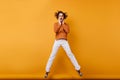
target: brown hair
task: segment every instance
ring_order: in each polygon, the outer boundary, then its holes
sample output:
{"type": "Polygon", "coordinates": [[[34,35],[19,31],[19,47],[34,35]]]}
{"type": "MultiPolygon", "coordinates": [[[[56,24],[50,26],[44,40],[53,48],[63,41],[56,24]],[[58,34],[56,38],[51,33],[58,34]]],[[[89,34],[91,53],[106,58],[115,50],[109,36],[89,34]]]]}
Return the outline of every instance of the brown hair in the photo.
{"type": "Polygon", "coordinates": [[[58,12],[55,12],[55,17],[58,19],[59,14],[62,13],[64,15],[64,19],[65,19],[69,16],[65,13],[67,12],[60,11],[56,11],[58,12]]]}

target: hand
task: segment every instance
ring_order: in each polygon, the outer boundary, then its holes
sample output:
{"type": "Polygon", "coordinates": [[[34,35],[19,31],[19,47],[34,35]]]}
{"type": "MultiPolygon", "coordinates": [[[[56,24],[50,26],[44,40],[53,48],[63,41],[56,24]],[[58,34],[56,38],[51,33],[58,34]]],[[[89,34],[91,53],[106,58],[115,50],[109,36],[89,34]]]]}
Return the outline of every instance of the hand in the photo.
{"type": "Polygon", "coordinates": [[[60,21],[62,22],[59,21],[59,23],[61,27],[64,23],[64,21],[60,21]]]}
{"type": "Polygon", "coordinates": [[[64,22],[62,18],[60,18],[59,21],[59,22],[61,26],[64,22]]]}
{"type": "Polygon", "coordinates": [[[63,20],[61,18],[60,21],[60,25],[62,25],[63,20]]]}

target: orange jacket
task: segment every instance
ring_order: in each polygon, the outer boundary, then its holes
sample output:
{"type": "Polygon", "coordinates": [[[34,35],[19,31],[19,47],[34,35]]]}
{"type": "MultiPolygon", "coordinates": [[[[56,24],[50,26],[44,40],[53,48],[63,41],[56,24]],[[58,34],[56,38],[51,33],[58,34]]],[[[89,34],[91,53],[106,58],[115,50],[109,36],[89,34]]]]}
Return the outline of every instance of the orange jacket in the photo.
{"type": "Polygon", "coordinates": [[[69,32],[69,26],[65,23],[61,25],[57,22],[54,24],[54,31],[56,34],[56,40],[62,39],[66,39],[67,41],[67,35],[69,32]]]}

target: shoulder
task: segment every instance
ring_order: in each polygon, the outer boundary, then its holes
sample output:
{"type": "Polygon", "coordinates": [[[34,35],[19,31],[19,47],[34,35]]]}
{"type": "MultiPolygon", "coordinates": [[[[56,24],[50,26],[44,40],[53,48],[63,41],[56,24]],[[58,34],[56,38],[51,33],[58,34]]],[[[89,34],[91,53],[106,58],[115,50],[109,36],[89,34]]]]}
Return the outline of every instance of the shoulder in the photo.
{"type": "Polygon", "coordinates": [[[58,25],[58,22],[56,22],[55,21],[54,26],[58,25]]]}
{"type": "Polygon", "coordinates": [[[68,23],[63,23],[66,25],[64,26],[69,26],[68,23]]]}

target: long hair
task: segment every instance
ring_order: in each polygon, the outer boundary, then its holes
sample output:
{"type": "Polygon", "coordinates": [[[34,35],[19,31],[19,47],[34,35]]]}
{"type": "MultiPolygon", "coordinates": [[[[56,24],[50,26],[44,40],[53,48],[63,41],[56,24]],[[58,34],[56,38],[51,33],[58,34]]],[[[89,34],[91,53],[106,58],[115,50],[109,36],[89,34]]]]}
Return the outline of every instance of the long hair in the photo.
{"type": "Polygon", "coordinates": [[[62,13],[64,17],[65,20],[68,16],[66,12],[61,11],[57,11],[56,13],[55,11],[55,17],[58,19],[60,13],[62,13]]]}

